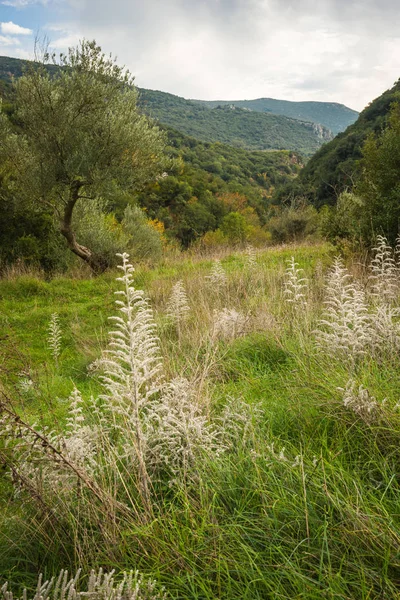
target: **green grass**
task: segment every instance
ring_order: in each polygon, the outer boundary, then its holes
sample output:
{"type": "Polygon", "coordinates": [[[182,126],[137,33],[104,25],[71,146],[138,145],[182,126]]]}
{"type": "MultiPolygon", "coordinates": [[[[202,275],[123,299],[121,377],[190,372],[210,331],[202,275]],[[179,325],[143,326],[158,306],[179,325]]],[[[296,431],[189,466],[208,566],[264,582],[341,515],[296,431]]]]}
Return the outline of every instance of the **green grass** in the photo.
{"type": "MultiPolygon", "coordinates": [[[[168,375],[204,375],[202,391],[212,418],[219,415],[228,397],[241,398],[256,411],[247,436],[231,450],[200,465],[197,484],[167,487],[161,482],[154,483],[154,511],[150,519],[121,517],[113,540],[103,538],[100,530],[85,525],[82,499],[77,499],[74,511],[62,526],[51,525],[30,498],[14,491],[6,475],[0,481],[0,578],[9,579],[18,590],[23,583],[32,586],[37,572],[56,573],[60,568],[101,567],[119,572],[135,568],[164,585],[171,598],[212,600],[296,598],[307,599],[396,599],[400,593],[400,495],[399,490],[400,412],[395,410],[400,382],[399,365],[395,356],[378,362],[368,358],[351,373],[345,363],[315,349],[312,332],[321,309],[321,274],[333,258],[330,246],[306,246],[294,248],[269,249],[259,256],[257,270],[251,275],[246,269],[244,255],[237,254],[221,259],[230,283],[221,295],[205,286],[204,277],[210,272],[211,262],[193,258],[152,270],[137,270],[136,285],[146,289],[155,308],[168,375]],[[312,311],[294,319],[282,301],[282,279],[287,260],[293,255],[313,282],[312,311]],[[232,341],[220,341],[212,350],[206,333],[214,309],[227,306],[251,312],[251,327],[246,335],[232,341]],[[383,417],[368,425],[344,407],[339,387],[345,387],[350,375],[366,386],[384,408],[383,417]],[[180,336],[165,321],[164,311],[170,291],[177,278],[183,278],[194,309],[180,336]],[[77,552],[79,543],[87,549],[84,557],[77,552]]],[[[107,340],[108,316],[114,313],[114,273],[90,280],[55,279],[48,282],[29,278],[0,282],[1,372],[4,387],[24,417],[55,425],[63,422],[67,412],[67,398],[75,382],[86,398],[99,392],[99,383],[87,375],[87,365],[98,357],[107,340]],[[57,369],[46,342],[48,321],[53,312],[59,313],[63,334],[63,348],[57,369]],[[19,372],[28,368],[36,385],[29,396],[18,392],[19,372]]]]}

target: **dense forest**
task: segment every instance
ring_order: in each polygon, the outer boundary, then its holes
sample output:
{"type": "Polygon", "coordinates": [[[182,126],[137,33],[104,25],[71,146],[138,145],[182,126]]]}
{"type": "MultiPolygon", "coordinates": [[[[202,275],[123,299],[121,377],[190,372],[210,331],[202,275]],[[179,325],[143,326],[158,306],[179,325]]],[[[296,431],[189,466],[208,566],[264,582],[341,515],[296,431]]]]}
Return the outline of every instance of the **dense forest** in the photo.
{"type": "MultiPolygon", "coordinates": [[[[327,119],[337,128],[354,119],[357,113],[341,105],[325,103],[284,103],[280,105],[270,99],[259,99],[251,105],[226,103],[202,103],[186,100],[170,94],[140,89],[137,102],[138,109],[156,118],[165,134],[165,151],[170,160],[167,171],[168,177],[162,177],[127,195],[114,193],[110,199],[103,198],[98,209],[98,219],[104,221],[111,249],[118,248],[126,232],[118,228],[124,220],[124,212],[129,204],[136,203],[145,211],[143,215],[160,237],[158,248],[163,240],[186,248],[200,239],[207,244],[251,241],[261,243],[270,238],[279,241],[295,239],[319,232],[333,239],[350,238],[368,243],[377,231],[389,236],[393,242],[397,228],[395,207],[390,213],[391,224],[385,224],[365,210],[357,217],[357,200],[349,200],[349,195],[337,202],[343,192],[371,194],[371,185],[366,192],[366,143],[371,135],[380,146],[379,137],[384,134],[391,108],[399,96],[399,83],[365,108],[355,122],[318,150],[318,146],[330,135],[324,127],[310,120],[327,119]],[[307,118],[311,121],[301,121],[270,113],[274,110],[307,118]],[[247,148],[282,147],[282,151],[255,151],[247,148]],[[111,215],[118,225],[117,241],[112,231],[111,215]],[[259,119],[265,123],[274,124],[267,134],[259,119]],[[356,233],[351,224],[352,220],[362,224],[356,233]],[[318,151],[310,158],[304,157],[313,149],[318,151]],[[303,153],[294,152],[292,148],[301,149],[303,153]],[[327,205],[334,208],[320,210],[327,205]]],[[[20,257],[49,266],[59,264],[57,256],[64,256],[60,238],[55,235],[52,210],[22,205],[13,194],[3,193],[0,199],[2,206],[0,221],[8,224],[1,251],[1,260],[6,263],[20,257]]],[[[3,100],[3,114],[7,115],[16,131],[22,130],[14,111],[14,86],[29,64],[25,61],[0,57],[0,90],[3,100]]],[[[60,66],[46,64],[45,69],[51,78],[58,77],[60,66]]],[[[82,231],[83,239],[92,240],[93,232],[82,231]]],[[[8,180],[7,173],[3,173],[3,183],[8,180]]]]}
{"type": "Polygon", "coordinates": [[[302,165],[302,158],[297,154],[289,151],[273,152],[251,152],[220,143],[204,143],[169,129],[167,153],[176,159],[175,167],[167,177],[149,185],[147,189],[138,195],[139,204],[145,208],[150,216],[163,222],[166,232],[179,240],[185,248],[208,231],[213,231],[220,227],[231,212],[240,213],[241,218],[237,217],[242,224],[238,234],[244,242],[246,237],[257,237],[256,232],[264,239],[259,225],[265,225],[270,211],[270,200],[276,188],[296,177],[302,165]]]}
{"type": "Polygon", "coordinates": [[[356,122],[325,145],[309,160],[296,179],[281,187],[274,195],[273,202],[279,204],[300,201],[319,210],[323,233],[336,242],[346,240],[352,247],[371,246],[377,234],[384,235],[394,244],[399,232],[400,216],[400,196],[398,183],[400,150],[399,99],[400,84],[398,81],[393,87],[371,102],[361,113],[356,122]]]}

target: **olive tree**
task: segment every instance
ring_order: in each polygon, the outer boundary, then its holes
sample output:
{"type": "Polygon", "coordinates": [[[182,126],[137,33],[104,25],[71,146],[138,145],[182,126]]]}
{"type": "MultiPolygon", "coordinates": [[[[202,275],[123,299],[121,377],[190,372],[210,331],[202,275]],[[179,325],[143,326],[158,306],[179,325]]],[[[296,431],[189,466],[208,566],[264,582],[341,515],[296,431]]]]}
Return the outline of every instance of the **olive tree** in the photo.
{"type": "Polygon", "coordinates": [[[73,225],[73,213],[77,203],[88,202],[98,198],[111,199],[116,192],[136,190],[165,170],[164,137],[159,128],[138,111],[137,102],[138,95],[129,72],[118,66],[110,56],[106,56],[94,42],[83,41],[78,47],[69,50],[68,54],[53,58],[53,64],[60,68],[49,68],[45,60],[39,65],[35,62],[15,84],[16,111],[14,117],[22,138],[20,148],[25,160],[19,160],[20,193],[28,193],[33,201],[52,207],[57,215],[60,232],[64,236],[71,251],[88,263],[94,271],[101,271],[107,266],[98,255],[78,242],[73,225]]]}

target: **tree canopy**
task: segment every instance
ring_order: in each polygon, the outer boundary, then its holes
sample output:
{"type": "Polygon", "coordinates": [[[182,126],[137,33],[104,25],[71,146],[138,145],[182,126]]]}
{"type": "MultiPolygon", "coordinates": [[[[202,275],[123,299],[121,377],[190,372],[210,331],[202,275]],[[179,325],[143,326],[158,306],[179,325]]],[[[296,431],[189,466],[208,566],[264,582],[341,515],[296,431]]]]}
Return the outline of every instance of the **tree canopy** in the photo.
{"type": "Polygon", "coordinates": [[[370,135],[363,148],[362,173],[360,180],[355,188],[356,194],[363,199],[363,210],[362,221],[364,225],[364,237],[369,242],[375,239],[377,234],[385,235],[393,245],[399,233],[400,215],[400,105],[396,102],[392,107],[387,126],[380,135],[370,135]]]}
{"type": "Polygon", "coordinates": [[[106,56],[95,42],[84,41],[77,47],[69,50],[68,55],[53,56],[53,62],[63,67],[51,74],[45,64],[47,55],[39,66],[35,62],[15,84],[15,111],[12,117],[19,130],[18,135],[12,132],[3,114],[0,126],[1,130],[0,155],[13,166],[8,190],[22,202],[32,202],[54,209],[58,217],[60,232],[65,238],[70,249],[97,271],[106,267],[90,249],[80,245],[75,236],[72,217],[76,203],[89,202],[95,198],[111,199],[117,190],[136,191],[162,173],[166,167],[164,148],[164,133],[137,110],[137,93],[130,73],[116,64],[112,57],[106,56]]]}

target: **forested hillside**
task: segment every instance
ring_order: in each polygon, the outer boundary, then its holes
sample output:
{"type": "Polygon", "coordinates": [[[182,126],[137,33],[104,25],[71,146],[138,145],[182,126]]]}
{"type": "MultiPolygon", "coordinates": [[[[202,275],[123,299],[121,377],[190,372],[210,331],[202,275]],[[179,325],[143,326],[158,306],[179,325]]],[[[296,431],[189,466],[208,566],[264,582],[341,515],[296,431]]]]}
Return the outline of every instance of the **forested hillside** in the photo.
{"type": "MultiPolygon", "coordinates": [[[[148,230],[143,222],[145,240],[139,253],[145,252],[147,256],[159,256],[161,249],[160,233],[167,242],[187,247],[201,237],[222,227],[219,237],[236,243],[251,239],[253,243],[265,239],[267,233],[261,229],[267,220],[270,199],[276,187],[294,179],[302,165],[302,158],[293,151],[252,152],[220,143],[202,142],[165,126],[166,134],[165,156],[170,160],[166,174],[128,195],[119,194],[112,187],[103,191],[101,205],[94,205],[87,214],[81,212],[76,223],[80,237],[89,246],[96,246],[106,262],[113,260],[113,253],[121,250],[128,230],[137,233],[138,224],[128,226],[125,213],[128,206],[139,204],[152,227],[148,230]]],[[[56,228],[52,206],[54,197],[47,203],[32,203],[32,190],[28,194],[22,189],[17,193],[13,186],[13,170],[10,163],[5,162],[0,180],[0,228],[2,232],[0,244],[0,263],[8,264],[20,259],[28,263],[40,264],[45,270],[65,269],[69,260],[64,251],[65,243],[56,228]]],[[[24,62],[7,58],[3,62],[2,81],[3,111],[8,117],[13,130],[24,136],[24,127],[15,109],[11,74],[18,83],[24,62]]],[[[59,112],[51,126],[56,130],[57,146],[68,133],[70,126],[66,124],[64,133],[58,132],[59,112]]],[[[133,219],[144,220],[138,212],[133,219]]],[[[72,138],[66,151],[71,152],[72,138]]],[[[47,111],[44,107],[44,119],[47,111]]]]}
{"type": "Polygon", "coordinates": [[[325,145],[309,160],[296,182],[282,190],[280,194],[281,198],[289,196],[304,196],[313,204],[318,207],[325,204],[334,204],[340,192],[348,188],[352,188],[359,174],[359,162],[362,156],[362,148],[369,134],[379,134],[387,124],[387,120],[392,104],[400,99],[400,82],[397,82],[394,86],[370,103],[360,114],[356,122],[325,145]]]}
{"type": "Polygon", "coordinates": [[[326,128],[318,124],[267,113],[251,111],[245,108],[239,108],[232,105],[222,106],[210,109],[195,102],[167,93],[140,89],[140,105],[147,114],[157,119],[161,122],[200,140],[213,142],[217,141],[252,150],[262,150],[279,149],[294,150],[308,156],[312,154],[324,143],[332,138],[332,133],[326,128]]]}
{"type": "MultiPolygon", "coordinates": [[[[311,119],[300,120],[259,112],[253,112],[243,109],[233,109],[229,106],[210,110],[196,103],[174,95],[162,92],[140,89],[139,105],[146,114],[156,119],[165,125],[206,142],[220,142],[251,150],[272,150],[281,149],[297,151],[307,156],[311,155],[325,142],[332,138],[332,133],[325,127],[317,123],[310,123],[311,119]]],[[[19,77],[27,65],[27,61],[6,57],[0,57],[0,92],[9,91],[8,85],[12,78],[19,77]]],[[[48,70],[53,71],[58,67],[50,65],[48,70]]]]}
{"type": "Polygon", "coordinates": [[[291,118],[318,123],[331,130],[334,135],[344,130],[356,120],[358,116],[358,112],[351,109],[342,104],[330,102],[305,101],[299,102],[280,100],[269,98],[259,98],[254,100],[212,101],[192,100],[201,105],[212,109],[219,106],[232,105],[258,112],[272,113],[285,116],[291,118]]]}
{"type": "Polygon", "coordinates": [[[169,175],[148,186],[138,197],[141,205],[145,207],[150,216],[163,222],[167,232],[186,246],[207,232],[218,228],[230,212],[241,213],[244,226],[264,225],[268,216],[269,201],[276,187],[282,185],[296,177],[302,165],[302,158],[295,153],[287,151],[271,152],[251,152],[220,143],[204,143],[168,128],[168,140],[167,153],[176,159],[175,168],[169,175]]]}

